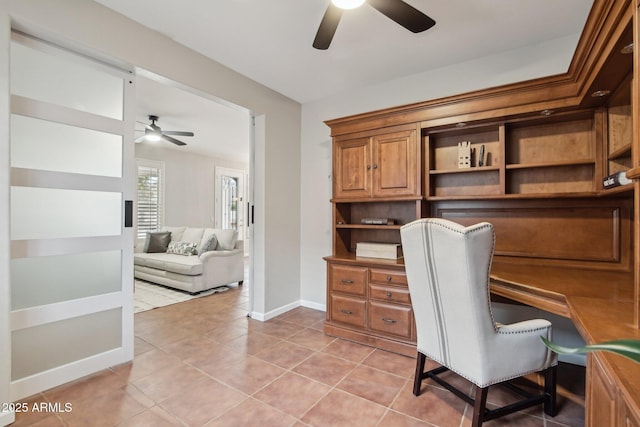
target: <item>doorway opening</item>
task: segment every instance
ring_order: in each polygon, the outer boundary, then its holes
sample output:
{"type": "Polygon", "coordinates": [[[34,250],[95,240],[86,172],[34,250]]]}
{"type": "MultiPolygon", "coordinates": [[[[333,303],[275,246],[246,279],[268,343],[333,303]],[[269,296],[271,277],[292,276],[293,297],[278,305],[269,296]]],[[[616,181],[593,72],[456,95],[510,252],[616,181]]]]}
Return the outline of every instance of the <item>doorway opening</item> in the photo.
{"type": "MultiPolygon", "coordinates": [[[[181,139],[187,145],[154,141],[141,138],[135,146],[135,156],[138,163],[153,163],[162,165],[161,179],[155,183],[158,203],[153,209],[160,221],[159,230],[168,229],[185,228],[189,231],[196,229],[204,230],[202,240],[215,229],[226,235],[231,229],[236,232],[243,264],[244,280],[236,279],[238,289],[247,289],[249,302],[247,310],[251,307],[250,277],[251,265],[251,232],[246,214],[246,204],[251,202],[250,184],[253,118],[248,110],[174,81],[166,79],[144,70],[138,70],[137,77],[136,116],[136,137],[149,130],[145,125],[149,116],[158,117],[158,124],[164,129],[193,132],[193,136],[181,139]]],[[[136,246],[136,252],[144,251],[145,239],[140,234],[136,246]]],[[[141,279],[154,283],[149,277],[143,278],[136,267],[136,279],[141,279]]],[[[222,242],[219,237],[217,250],[228,250],[222,242]]],[[[170,290],[172,283],[159,283],[170,290]]],[[[192,292],[193,290],[178,286],[178,290],[192,292]]],[[[229,288],[236,288],[236,282],[232,281],[229,288]]],[[[221,283],[216,282],[212,287],[221,287],[221,283]]],[[[208,285],[210,281],[203,279],[203,285],[208,285]]],[[[203,240],[196,247],[200,251],[203,240]]],[[[201,292],[198,285],[194,292],[201,292]]]]}

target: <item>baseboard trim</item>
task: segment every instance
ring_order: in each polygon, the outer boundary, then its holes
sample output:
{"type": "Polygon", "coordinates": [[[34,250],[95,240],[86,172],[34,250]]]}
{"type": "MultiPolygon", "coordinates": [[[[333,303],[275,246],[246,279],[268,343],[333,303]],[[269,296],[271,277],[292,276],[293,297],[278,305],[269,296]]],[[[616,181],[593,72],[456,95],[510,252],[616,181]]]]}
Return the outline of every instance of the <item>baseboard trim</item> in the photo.
{"type": "Polygon", "coordinates": [[[270,311],[266,313],[254,312],[249,312],[249,317],[256,320],[263,321],[267,321],[287,312],[301,306],[321,311],[326,311],[326,306],[324,305],[304,300],[300,300],[287,304],[276,309],[270,311]]]}
{"type": "Polygon", "coordinates": [[[11,411],[4,411],[0,412],[0,426],[6,426],[11,424],[15,422],[15,413],[11,411]]]}
{"type": "Polygon", "coordinates": [[[300,305],[303,307],[309,308],[320,311],[326,312],[326,304],[321,304],[311,301],[304,300],[300,300],[300,305]]]}

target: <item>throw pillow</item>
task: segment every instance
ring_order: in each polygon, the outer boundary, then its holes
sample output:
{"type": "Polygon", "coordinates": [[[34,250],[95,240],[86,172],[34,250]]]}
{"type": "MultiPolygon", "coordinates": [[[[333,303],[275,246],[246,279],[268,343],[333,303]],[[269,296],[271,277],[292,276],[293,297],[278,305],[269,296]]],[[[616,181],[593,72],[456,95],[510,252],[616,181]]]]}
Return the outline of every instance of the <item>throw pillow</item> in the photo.
{"type": "Polygon", "coordinates": [[[202,254],[206,252],[215,250],[218,242],[217,239],[216,235],[212,234],[212,235],[208,236],[200,245],[197,250],[198,255],[202,254]]]}
{"type": "Polygon", "coordinates": [[[147,232],[145,241],[144,252],[147,253],[159,253],[166,252],[169,243],[171,239],[171,232],[167,231],[162,232],[147,232]]]}
{"type": "Polygon", "coordinates": [[[167,249],[167,254],[174,254],[186,256],[190,256],[196,254],[196,249],[197,243],[181,242],[170,242],[167,249]]]}

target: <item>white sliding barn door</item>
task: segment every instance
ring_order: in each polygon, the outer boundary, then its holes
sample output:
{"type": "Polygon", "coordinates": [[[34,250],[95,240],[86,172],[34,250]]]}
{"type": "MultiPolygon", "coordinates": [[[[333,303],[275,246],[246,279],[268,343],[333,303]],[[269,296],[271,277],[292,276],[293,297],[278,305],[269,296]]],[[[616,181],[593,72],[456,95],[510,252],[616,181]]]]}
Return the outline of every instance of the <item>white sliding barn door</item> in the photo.
{"type": "Polygon", "coordinates": [[[11,397],[15,400],[131,359],[133,355],[132,268],[133,235],[128,213],[134,195],[133,104],[134,85],[133,74],[18,33],[13,33],[11,45],[10,192],[10,273],[11,397]]]}

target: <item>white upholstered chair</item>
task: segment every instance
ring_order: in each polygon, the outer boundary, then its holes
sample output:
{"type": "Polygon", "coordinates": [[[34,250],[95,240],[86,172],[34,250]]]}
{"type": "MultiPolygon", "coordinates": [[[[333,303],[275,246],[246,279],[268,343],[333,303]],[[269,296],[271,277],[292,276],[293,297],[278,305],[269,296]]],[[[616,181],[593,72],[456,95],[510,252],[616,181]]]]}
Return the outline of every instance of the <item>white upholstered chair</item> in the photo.
{"type": "Polygon", "coordinates": [[[555,415],[557,356],[544,345],[539,336],[551,339],[551,324],[547,320],[537,319],[506,325],[497,324],[492,316],[489,288],[489,275],[493,255],[495,238],[493,226],[486,222],[467,227],[439,218],[417,220],[401,227],[401,236],[407,279],[416,323],[418,351],[413,393],[419,396],[423,379],[430,378],[451,391],[474,407],[473,426],[479,426],[484,422],[543,402],[545,413],[555,415]],[[523,396],[524,400],[496,409],[488,410],[485,405],[489,386],[502,383],[523,396]],[[545,375],[545,388],[540,394],[532,395],[506,381],[542,370],[545,375]],[[476,385],[475,399],[437,376],[448,370],[453,371],[476,385]],[[442,365],[424,373],[425,357],[432,359],[442,365]]]}

